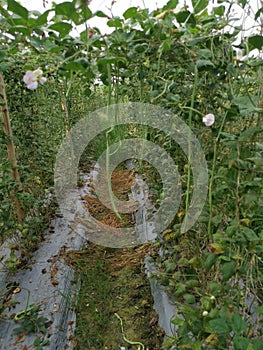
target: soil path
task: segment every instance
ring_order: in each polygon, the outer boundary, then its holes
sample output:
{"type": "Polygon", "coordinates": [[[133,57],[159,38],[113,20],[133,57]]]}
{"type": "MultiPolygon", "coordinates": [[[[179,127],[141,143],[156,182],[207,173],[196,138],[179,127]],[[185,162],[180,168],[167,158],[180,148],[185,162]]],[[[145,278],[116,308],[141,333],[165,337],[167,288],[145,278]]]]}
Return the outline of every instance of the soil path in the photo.
{"type": "MultiPolygon", "coordinates": [[[[67,262],[78,271],[81,281],[81,289],[77,309],[76,350],[115,350],[119,349],[154,350],[161,349],[164,333],[158,325],[158,317],[153,308],[153,300],[150,285],[145,273],[144,260],[150,249],[150,244],[136,247],[119,249],[102,247],[89,242],[87,248],[80,252],[73,252],[67,256],[67,262]]],[[[123,215],[121,221],[114,212],[102,205],[93,194],[82,198],[86,208],[96,219],[113,228],[127,227],[135,224],[132,215],[128,214],[123,215]]],[[[113,192],[120,200],[127,200],[129,191],[135,179],[134,170],[118,169],[112,173],[111,181],[113,192]]],[[[107,184],[106,178],[103,183],[107,184]]]]}

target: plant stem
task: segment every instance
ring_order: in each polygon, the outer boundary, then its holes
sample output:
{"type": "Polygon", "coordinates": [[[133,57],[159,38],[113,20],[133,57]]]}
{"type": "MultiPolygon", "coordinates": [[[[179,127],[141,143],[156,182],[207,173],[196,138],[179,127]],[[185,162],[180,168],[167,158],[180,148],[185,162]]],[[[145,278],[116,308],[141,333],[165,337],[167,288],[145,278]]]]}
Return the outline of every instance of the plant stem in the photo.
{"type": "Polygon", "coordinates": [[[202,116],[203,116],[205,115],[196,109],[191,107],[185,106],[179,108],[183,109],[187,109],[197,113],[202,116]]]}
{"type": "Polygon", "coordinates": [[[121,330],[123,337],[124,341],[131,345],[138,345],[143,348],[141,349],[144,350],[145,348],[144,344],[140,343],[142,342],[135,341],[131,341],[127,339],[124,333],[123,324],[123,322],[120,316],[116,313],[113,314],[119,319],[121,326],[121,330]]]}
{"type": "MultiPolygon", "coordinates": [[[[241,173],[240,164],[238,161],[237,168],[237,179],[235,195],[236,193],[236,219],[238,223],[238,231],[240,228],[240,207],[239,209],[240,203],[239,191],[241,180],[241,173]]],[[[237,158],[239,161],[240,157],[240,144],[238,140],[237,142],[237,158]]]]}
{"type": "MultiPolygon", "coordinates": [[[[194,105],[197,87],[198,85],[198,70],[196,62],[194,62],[194,84],[191,99],[191,105],[192,106],[188,107],[189,111],[188,119],[189,133],[192,125],[192,118],[194,109],[194,105]]],[[[189,205],[190,194],[191,178],[191,148],[190,137],[189,135],[188,144],[188,160],[187,179],[186,199],[185,207],[185,211],[187,212],[189,205]]]]}
{"type": "MultiPolygon", "coordinates": [[[[112,131],[114,131],[114,126],[112,126],[106,133],[106,173],[108,189],[111,203],[113,210],[118,218],[122,221],[122,218],[117,209],[114,202],[114,197],[111,184],[110,164],[109,141],[109,136],[112,131]]],[[[108,91],[108,101],[107,106],[109,107],[111,103],[111,95],[112,91],[111,86],[111,69],[109,64],[107,65],[108,77],[108,82],[109,86],[108,91]]]]}
{"type": "Polygon", "coordinates": [[[222,120],[221,124],[217,137],[215,141],[213,152],[213,160],[211,174],[209,185],[208,197],[209,199],[209,214],[208,231],[208,235],[211,239],[212,233],[211,235],[212,217],[212,210],[213,200],[212,195],[213,185],[215,170],[217,156],[218,144],[220,138],[225,122],[227,114],[227,112],[226,112],[222,120]]]}

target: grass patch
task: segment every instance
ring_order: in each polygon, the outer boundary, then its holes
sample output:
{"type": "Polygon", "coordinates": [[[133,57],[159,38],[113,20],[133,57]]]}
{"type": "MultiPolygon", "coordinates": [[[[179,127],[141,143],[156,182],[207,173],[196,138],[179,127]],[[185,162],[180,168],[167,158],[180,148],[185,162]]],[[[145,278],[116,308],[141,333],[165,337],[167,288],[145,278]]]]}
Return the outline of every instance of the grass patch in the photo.
{"type": "Polygon", "coordinates": [[[142,349],[141,346],[129,344],[125,341],[124,336],[131,342],[139,342],[145,345],[145,349],[155,350],[160,349],[163,339],[163,331],[157,324],[158,317],[152,307],[153,303],[149,282],[146,278],[143,265],[144,258],[149,249],[149,246],[143,246],[135,248],[123,249],[114,249],[102,247],[89,243],[85,251],[70,253],[67,258],[69,263],[75,268],[81,281],[81,288],[78,301],[77,311],[76,345],[75,350],[118,349],[122,346],[131,349],[142,349]],[[123,322],[124,334],[122,334],[120,320],[116,317],[115,312],[119,315],[123,322]]]}

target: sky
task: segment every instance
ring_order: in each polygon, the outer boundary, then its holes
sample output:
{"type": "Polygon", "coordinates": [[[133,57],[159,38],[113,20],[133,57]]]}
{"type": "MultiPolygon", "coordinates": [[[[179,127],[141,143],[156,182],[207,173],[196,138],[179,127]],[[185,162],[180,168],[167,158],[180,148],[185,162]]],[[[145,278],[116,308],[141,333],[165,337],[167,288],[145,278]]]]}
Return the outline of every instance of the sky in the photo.
{"type": "MultiPolygon", "coordinates": [[[[148,8],[152,11],[158,8],[162,8],[169,0],[114,0],[91,0],[89,7],[93,13],[100,10],[111,16],[111,11],[114,16],[120,16],[124,13],[126,9],[133,6],[143,8],[148,8]],[[112,5],[113,1],[115,3],[112,5]]],[[[52,2],[59,3],[71,0],[45,0],[46,4],[47,3],[45,7],[43,7],[43,0],[20,0],[20,3],[25,7],[30,10],[39,10],[42,14],[46,10],[51,7],[52,2]]],[[[89,20],[87,24],[91,27],[97,27],[102,33],[111,31],[112,29],[107,26],[107,19],[101,18],[96,17],[89,20]]],[[[188,2],[191,0],[186,0],[184,1],[188,2]]]]}
{"type": "MultiPolygon", "coordinates": [[[[115,15],[117,15],[117,12],[122,13],[128,8],[134,6],[139,6],[143,8],[145,7],[149,8],[153,10],[159,7],[159,8],[165,5],[169,0],[116,0],[113,6],[113,10],[115,15]]],[[[95,10],[95,11],[99,9],[103,11],[104,10],[111,7],[112,0],[92,0],[89,6],[92,11],[95,10]]],[[[29,9],[39,9],[41,12],[46,9],[43,6],[43,0],[20,0],[21,4],[29,9]]],[[[47,0],[46,8],[51,7],[52,0],[47,0]]],[[[54,0],[52,1],[58,4],[66,0],[54,0]]]]}
{"type": "MultiPolygon", "coordinates": [[[[120,16],[124,13],[126,9],[133,6],[141,8],[149,8],[150,12],[158,8],[162,8],[166,3],[167,5],[168,0],[91,0],[89,7],[93,13],[99,10],[104,12],[109,15],[120,16]]],[[[239,25],[241,24],[247,29],[252,27],[254,23],[252,19],[259,5],[259,0],[249,0],[251,8],[251,18],[247,15],[243,17],[238,7],[233,7],[232,14],[234,17],[239,18],[239,21],[235,23],[239,25]]],[[[45,9],[43,6],[43,0],[20,0],[21,4],[30,10],[37,10],[42,13],[46,10],[51,7],[52,0],[45,0],[46,4],[45,9]]],[[[107,19],[103,18],[96,17],[88,20],[88,25],[91,27],[97,27],[103,33],[112,31],[114,29],[107,27],[107,19]]],[[[183,5],[187,5],[191,7],[191,0],[179,0],[179,4],[183,5]]],[[[65,1],[71,1],[69,0],[53,0],[53,2],[58,3],[65,1]]],[[[215,4],[217,0],[212,0],[213,4],[215,4]]],[[[251,32],[256,31],[254,28],[251,32]]]]}

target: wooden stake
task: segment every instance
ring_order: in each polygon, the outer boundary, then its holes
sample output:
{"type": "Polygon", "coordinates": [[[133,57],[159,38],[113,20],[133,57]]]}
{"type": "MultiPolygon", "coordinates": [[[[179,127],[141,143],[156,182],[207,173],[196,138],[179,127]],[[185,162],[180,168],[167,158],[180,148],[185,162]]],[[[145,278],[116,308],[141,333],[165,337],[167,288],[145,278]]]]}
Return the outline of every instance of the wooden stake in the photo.
{"type": "Polygon", "coordinates": [[[13,180],[17,182],[17,187],[14,193],[13,193],[17,216],[18,222],[22,223],[25,217],[25,213],[19,200],[16,195],[16,192],[22,190],[22,185],[17,166],[17,161],[11,126],[7,100],[5,88],[4,79],[2,73],[0,73],[0,105],[3,123],[3,130],[7,137],[7,151],[11,166],[11,176],[13,180]]]}

